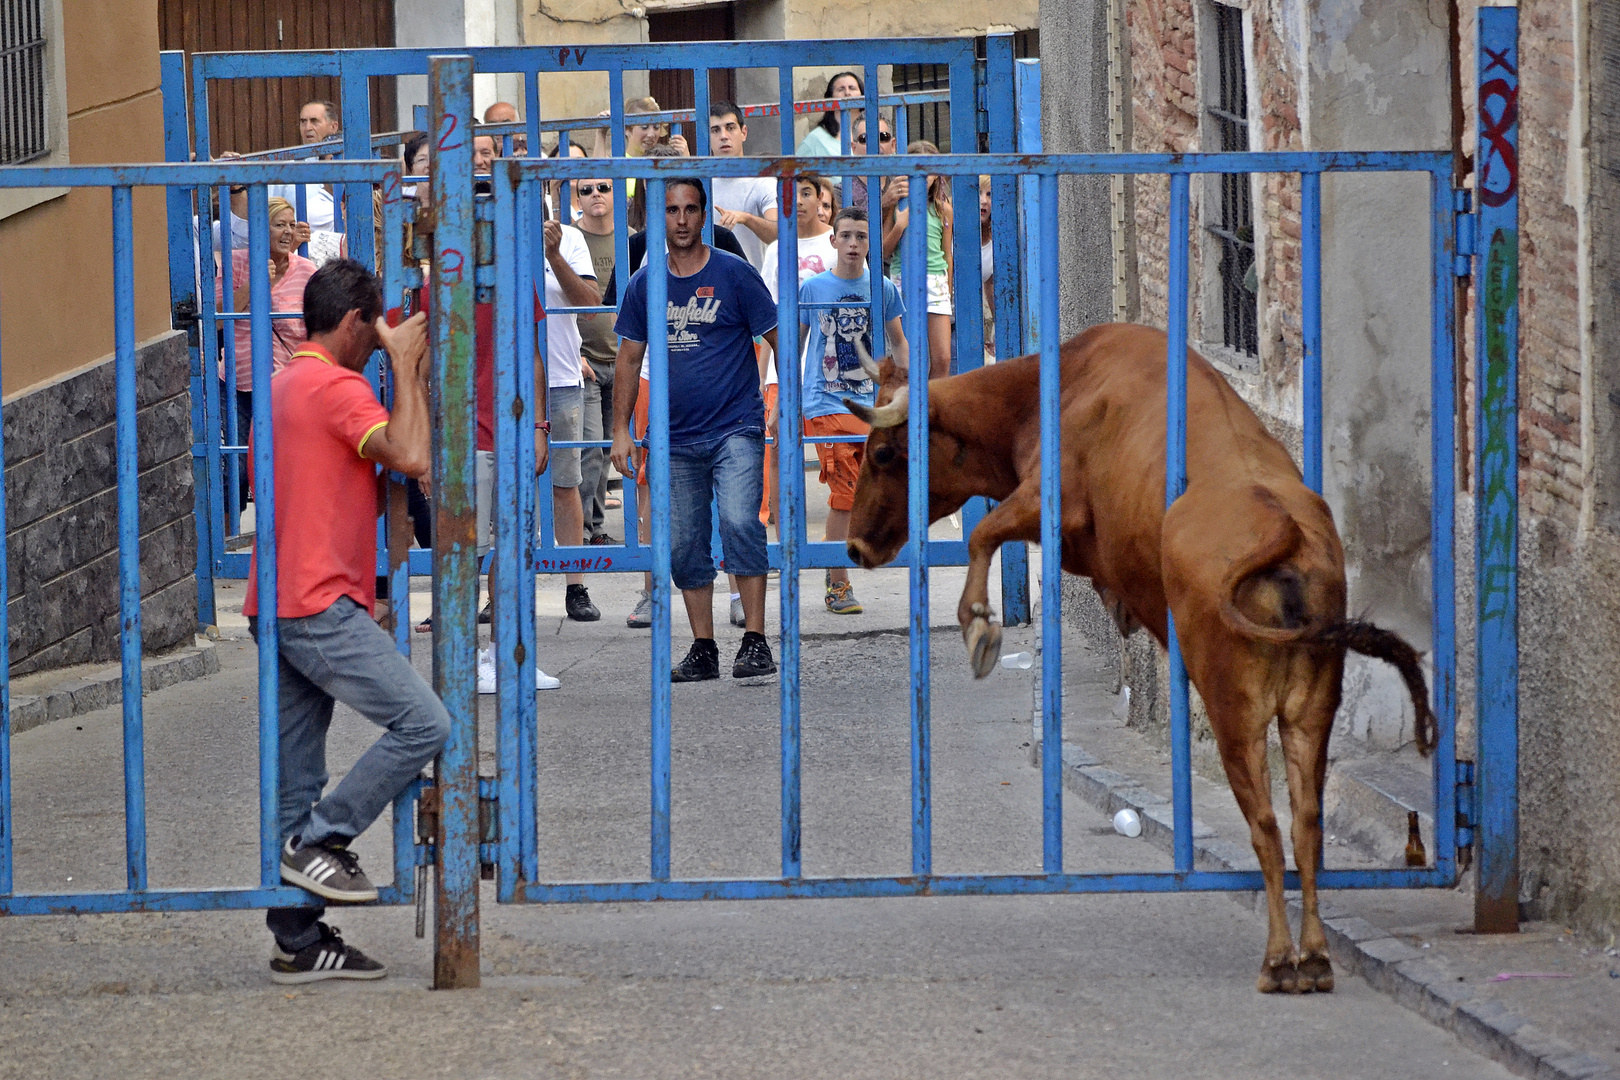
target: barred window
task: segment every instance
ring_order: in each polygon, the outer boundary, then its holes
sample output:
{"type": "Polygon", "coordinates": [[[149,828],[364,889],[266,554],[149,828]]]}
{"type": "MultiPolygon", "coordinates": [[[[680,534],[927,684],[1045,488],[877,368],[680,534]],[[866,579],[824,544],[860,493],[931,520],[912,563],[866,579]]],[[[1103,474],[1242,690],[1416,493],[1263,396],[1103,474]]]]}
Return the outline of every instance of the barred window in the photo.
{"type": "MultiPolygon", "coordinates": [[[[1222,344],[1242,355],[1255,356],[1258,352],[1256,254],[1250,174],[1221,174],[1218,178],[1218,214],[1213,221],[1206,217],[1205,229],[1218,241],[1218,268],[1222,344]]],[[[1215,102],[1205,106],[1216,144],[1212,149],[1225,152],[1249,150],[1245,51],[1241,9],[1218,3],[1211,5],[1214,57],[1207,57],[1216,79],[1207,87],[1215,102]]]]}
{"type": "Polygon", "coordinates": [[[50,152],[46,94],[46,40],[40,0],[0,0],[0,83],[3,87],[3,96],[0,100],[0,165],[20,164],[47,156],[50,152]]]}

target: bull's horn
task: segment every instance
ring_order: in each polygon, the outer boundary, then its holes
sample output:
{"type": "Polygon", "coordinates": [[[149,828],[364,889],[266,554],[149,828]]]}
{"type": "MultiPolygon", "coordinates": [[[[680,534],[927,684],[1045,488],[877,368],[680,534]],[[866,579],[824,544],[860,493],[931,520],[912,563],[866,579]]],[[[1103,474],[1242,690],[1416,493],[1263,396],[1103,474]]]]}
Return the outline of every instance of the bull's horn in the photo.
{"type": "Polygon", "coordinates": [[[871,381],[880,381],[881,377],[879,366],[872,358],[859,337],[853,342],[861,367],[871,381]]]}
{"type": "Polygon", "coordinates": [[[902,386],[888,404],[874,408],[848,399],[844,400],[851,413],[874,429],[880,429],[900,426],[908,421],[908,387],[902,386]]]}

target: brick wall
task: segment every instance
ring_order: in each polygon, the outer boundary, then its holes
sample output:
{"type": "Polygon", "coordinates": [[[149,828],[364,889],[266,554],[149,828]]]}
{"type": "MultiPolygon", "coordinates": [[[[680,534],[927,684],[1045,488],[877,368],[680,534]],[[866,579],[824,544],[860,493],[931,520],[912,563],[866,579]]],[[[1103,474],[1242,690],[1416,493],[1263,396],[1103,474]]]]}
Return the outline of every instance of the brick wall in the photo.
{"type": "MultiPolygon", "coordinates": [[[[1202,149],[1200,135],[1202,101],[1198,55],[1198,6],[1207,0],[1128,0],[1127,17],[1130,35],[1133,94],[1133,149],[1142,152],[1184,152],[1202,149]]],[[[1261,282],[1260,361],[1265,385],[1280,388],[1297,376],[1300,346],[1298,253],[1299,239],[1299,183],[1296,177],[1270,176],[1261,179],[1254,206],[1261,282]]],[[[1253,47],[1247,58],[1251,66],[1250,117],[1259,117],[1259,133],[1252,150],[1301,150],[1297,84],[1300,76],[1280,37],[1273,3],[1250,4],[1253,47]]],[[[1142,177],[1136,183],[1137,268],[1140,278],[1143,322],[1163,326],[1167,320],[1169,180],[1159,177],[1142,177]]],[[[1200,211],[1205,196],[1201,180],[1194,178],[1192,207],[1190,324],[1194,341],[1204,338],[1199,280],[1204,250],[1200,211]]],[[[1288,395],[1237,387],[1263,410],[1273,401],[1288,395]]]]}
{"type": "MultiPolygon", "coordinates": [[[[4,405],[4,430],[9,642],[13,674],[116,658],[119,650],[118,543],[113,362],[109,360],[14,397],[4,405]]],[[[191,641],[197,627],[189,366],[185,334],[171,332],[142,343],[137,349],[137,425],[144,645],[149,653],[191,641]]]]}
{"type": "Polygon", "coordinates": [[[1571,6],[1567,1],[1527,0],[1521,4],[1520,87],[1520,224],[1521,500],[1522,510],[1555,523],[1561,546],[1572,543],[1580,518],[1583,488],[1581,416],[1581,322],[1578,217],[1566,198],[1569,181],[1569,132],[1575,92],[1574,39],[1571,6]]]}

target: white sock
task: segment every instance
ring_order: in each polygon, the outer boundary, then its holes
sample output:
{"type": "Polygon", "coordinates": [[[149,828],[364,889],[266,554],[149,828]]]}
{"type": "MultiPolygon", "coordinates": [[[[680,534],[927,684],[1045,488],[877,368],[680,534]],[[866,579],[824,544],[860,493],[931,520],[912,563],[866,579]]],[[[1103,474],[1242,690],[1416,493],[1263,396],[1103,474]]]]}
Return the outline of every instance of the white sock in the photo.
{"type": "Polygon", "coordinates": [[[741,600],[740,593],[734,592],[730,594],[730,600],[734,602],[741,600]]]}

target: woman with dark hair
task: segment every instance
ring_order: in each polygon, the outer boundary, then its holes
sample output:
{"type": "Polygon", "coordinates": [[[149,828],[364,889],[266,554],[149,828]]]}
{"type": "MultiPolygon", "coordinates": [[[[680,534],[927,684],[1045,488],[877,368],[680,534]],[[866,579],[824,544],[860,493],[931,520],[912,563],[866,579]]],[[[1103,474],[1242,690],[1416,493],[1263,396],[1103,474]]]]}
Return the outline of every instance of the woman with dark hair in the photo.
{"type": "MultiPolygon", "coordinates": [[[[840,112],[829,111],[822,114],[822,118],[799,143],[795,153],[799,156],[840,156],[842,152],[840,136],[840,112]]],[[[846,71],[835,74],[829,79],[824,95],[826,99],[843,99],[858,98],[864,95],[864,86],[859,76],[852,72],[846,71]]]]}

